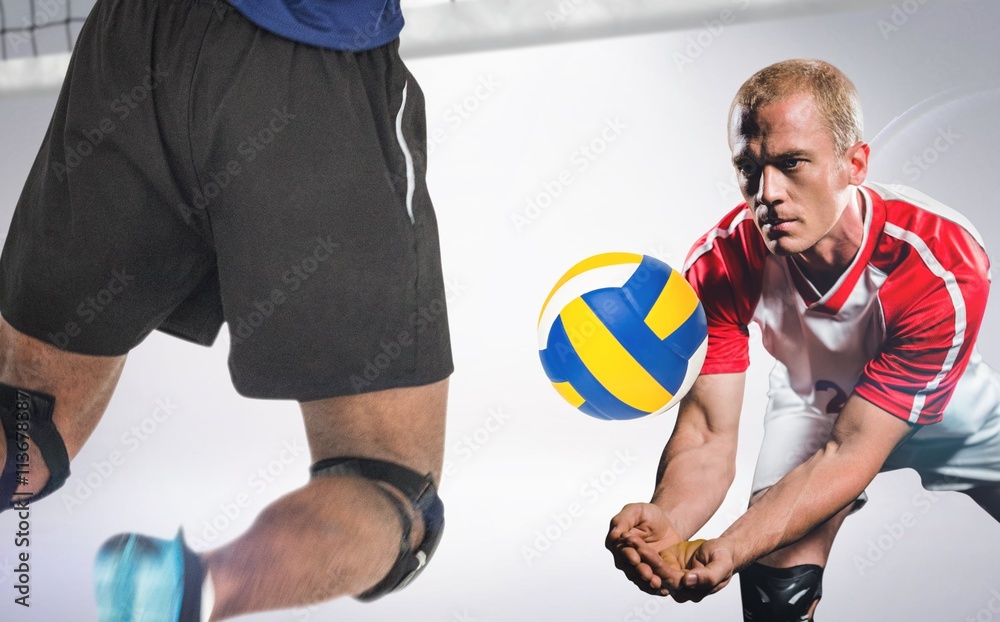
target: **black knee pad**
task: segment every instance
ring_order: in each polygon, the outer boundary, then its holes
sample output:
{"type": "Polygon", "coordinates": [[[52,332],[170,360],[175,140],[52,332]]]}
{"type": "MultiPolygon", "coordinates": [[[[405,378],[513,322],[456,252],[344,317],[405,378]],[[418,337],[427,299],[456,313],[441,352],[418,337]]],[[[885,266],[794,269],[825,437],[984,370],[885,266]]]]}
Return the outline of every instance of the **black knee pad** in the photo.
{"type": "Polygon", "coordinates": [[[436,491],[431,475],[422,475],[404,466],[387,461],[349,457],[323,460],[311,466],[312,477],[335,475],[354,475],[383,482],[399,490],[422,516],[425,530],[424,539],[415,551],[411,550],[410,539],[412,524],[408,511],[394,495],[386,494],[396,506],[403,528],[399,554],[393,567],[382,581],[369,590],[357,596],[358,600],[368,602],[404,587],[420,574],[435,551],[442,535],[444,524],[444,506],[436,491]]]}
{"type": "Polygon", "coordinates": [[[6,463],[0,476],[0,512],[21,503],[40,499],[50,494],[64,484],[70,473],[68,454],[61,436],[52,421],[55,399],[49,395],[0,383],[0,419],[7,442],[6,463]],[[16,494],[20,482],[33,470],[28,458],[28,449],[31,443],[37,446],[50,474],[49,480],[41,490],[30,494],[16,494]]]}
{"type": "Polygon", "coordinates": [[[740,584],[745,622],[810,622],[809,612],[814,602],[822,597],[822,581],[823,568],[816,565],[801,565],[788,568],[774,568],[755,563],[740,572],[740,584]]]}

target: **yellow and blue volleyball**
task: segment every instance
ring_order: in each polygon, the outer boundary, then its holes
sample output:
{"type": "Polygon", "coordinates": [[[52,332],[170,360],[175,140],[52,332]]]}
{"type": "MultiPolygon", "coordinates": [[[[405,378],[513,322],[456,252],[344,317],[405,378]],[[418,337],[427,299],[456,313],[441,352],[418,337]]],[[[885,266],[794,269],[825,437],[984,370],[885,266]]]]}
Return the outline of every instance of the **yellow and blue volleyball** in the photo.
{"type": "Polygon", "coordinates": [[[632,253],[605,253],[588,258],[575,265],[558,281],[543,305],[538,322],[539,353],[544,371],[559,394],[582,412],[599,419],[622,420],[660,414],[675,405],[690,388],[701,369],[707,348],[707,326],[704,310],[694,291],[681,274],[663,262],[651,257],[632,253]]]}

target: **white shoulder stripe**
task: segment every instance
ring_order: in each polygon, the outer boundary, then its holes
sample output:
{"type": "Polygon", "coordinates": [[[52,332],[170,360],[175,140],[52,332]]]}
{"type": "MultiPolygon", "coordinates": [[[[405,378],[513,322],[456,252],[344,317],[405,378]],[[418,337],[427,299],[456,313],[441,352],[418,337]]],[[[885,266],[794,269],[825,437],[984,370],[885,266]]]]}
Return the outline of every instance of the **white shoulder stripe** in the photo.
{"type": "Polygon", "coordinates": [[[741,211],[727,229],[717,228],[711,231],[703,244],[692,250],[690,255],[683,268],[682,272],[686,273],[697,260],[712,249],[717,238],[729,238],[743,221],[751,219],[751,212],[748,208],[741,211]]]}
{"type": "Polygon", "coordinates": [[[909,420],[912,424],[917,421],[925,403],[927,394],[935,390],[953,367],[965,338],[966,326],[966,309],[963,296],[954,275],[943,267],[923,240],[913,232],[907,231],[896,225],[887,222],[884,226],[884,233],[907,243],[915,249],[926,266],[936,276],[942,279],[954,307],[955,324],[953,340],[941,368],[936,376],[915,396],[913,405],[909,415],[909,420]]]}
{"type": "Polygon", "coordinates": [[[902,184],[881,184],[866,182],[872,189],[878,190],[879,195],[885,200],[901,200],[911,204],[957,224],[969,232],[982,248],[986,249],[983,240],[976,228],[964,215],[918,190],[902,184]]]}

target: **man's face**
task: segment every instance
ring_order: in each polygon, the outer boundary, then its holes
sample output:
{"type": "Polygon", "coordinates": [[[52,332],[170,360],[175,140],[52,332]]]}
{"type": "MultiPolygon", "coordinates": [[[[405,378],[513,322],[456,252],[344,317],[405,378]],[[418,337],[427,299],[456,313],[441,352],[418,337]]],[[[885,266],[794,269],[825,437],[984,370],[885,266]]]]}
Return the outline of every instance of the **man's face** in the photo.
{"type": "Polygon", "coordinates": [[[730,143],[740,188],[769,251],[777,255],[794,255],[812,249],[823,240],[836,238],[836,225],[851,199],[852,184],[861,184],[865,175],[852,160],[859,146],[852,147],[844,154],[837,153],[832,133],[824,125],[810,94],[798,94],[759,108],[753,115],[745,107],[737,106],[730,121],[730,143]]]}

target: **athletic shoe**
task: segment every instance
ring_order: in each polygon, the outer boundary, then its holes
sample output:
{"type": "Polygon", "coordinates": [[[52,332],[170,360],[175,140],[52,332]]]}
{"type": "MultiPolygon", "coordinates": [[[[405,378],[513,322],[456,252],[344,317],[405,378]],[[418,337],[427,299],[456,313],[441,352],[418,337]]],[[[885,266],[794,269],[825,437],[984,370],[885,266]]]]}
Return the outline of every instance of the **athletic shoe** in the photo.
{"type": "Polygon", "coordinates": [[[179,531],[175,540],[164,540],[137,534],[120,534],[111,538],[102,545],[95,560],[95,586],[99,622],[199,622],[201,589],[203,571],[198,557],[183,542],[183,532],[179,531]]]}

